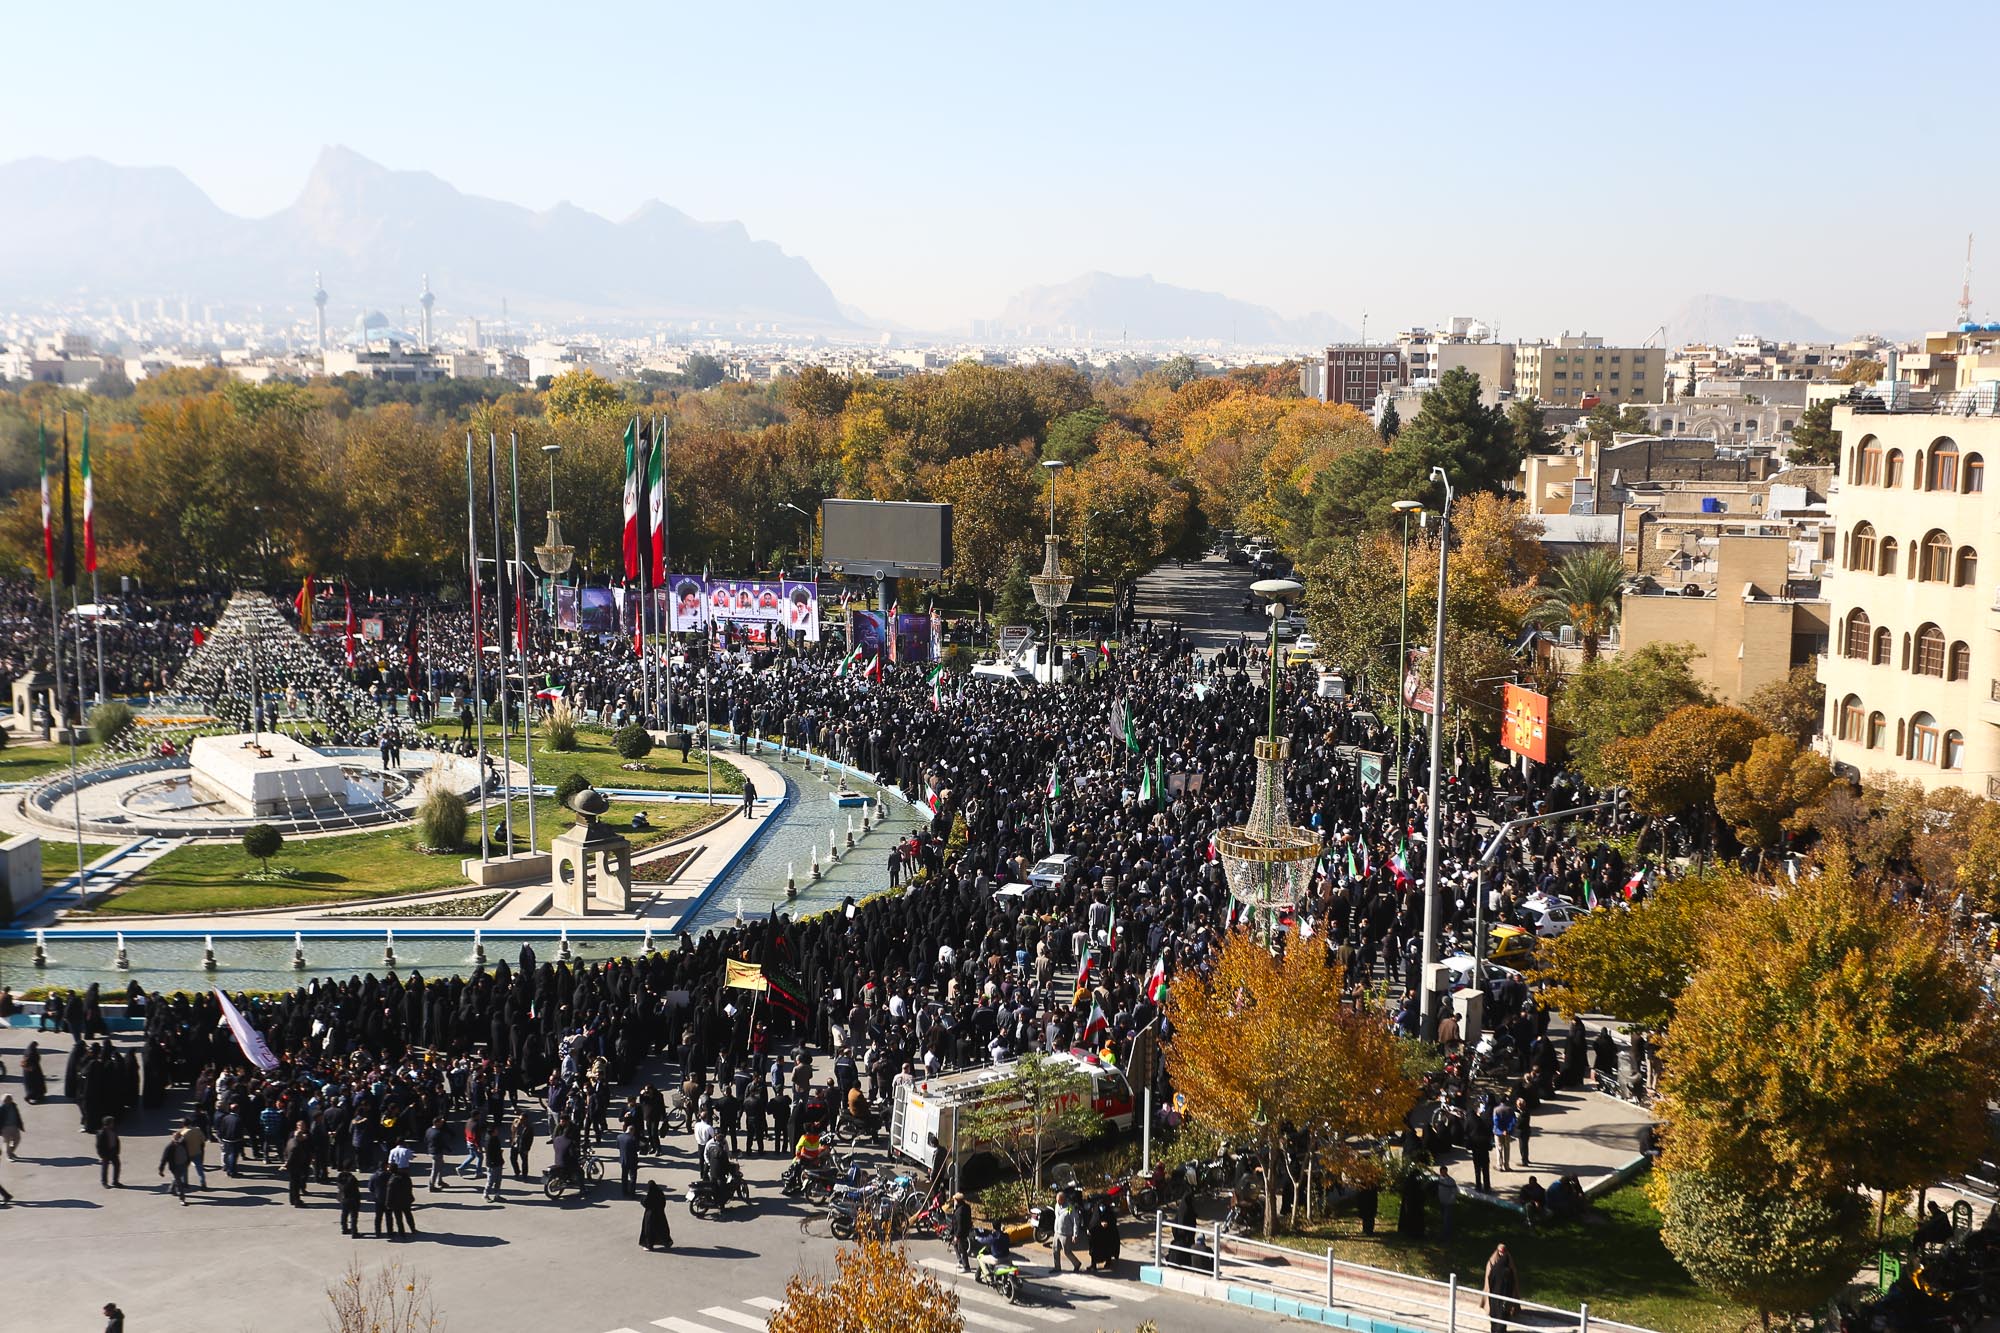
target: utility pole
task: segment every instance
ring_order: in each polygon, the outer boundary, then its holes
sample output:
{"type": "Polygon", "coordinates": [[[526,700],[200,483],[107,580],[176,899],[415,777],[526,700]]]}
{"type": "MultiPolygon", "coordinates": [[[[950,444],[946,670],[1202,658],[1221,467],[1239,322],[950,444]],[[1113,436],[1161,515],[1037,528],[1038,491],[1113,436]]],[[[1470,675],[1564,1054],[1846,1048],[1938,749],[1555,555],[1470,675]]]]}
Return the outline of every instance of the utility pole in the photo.
{"type": "Polygon", "coordinates": [[[1440,898],[1438,878],[1439,845],[1442,837],[1441,802],[1441,780],[1444,695],[1444,659],[1450,512],[1454,494],[1448,477],[1442,468],[1432,468],[1431,477],[1442,484],[1445,495],[1439,530],[1439,558],[1433,651],[1433,676],[1425,870],[1424,936],[1420,977],[1420,1029],[1424,1040],[1434,1040],[1438,1018],[1436,990],[1432,982],[1432,971],[1438,960],[1440,898]]]}

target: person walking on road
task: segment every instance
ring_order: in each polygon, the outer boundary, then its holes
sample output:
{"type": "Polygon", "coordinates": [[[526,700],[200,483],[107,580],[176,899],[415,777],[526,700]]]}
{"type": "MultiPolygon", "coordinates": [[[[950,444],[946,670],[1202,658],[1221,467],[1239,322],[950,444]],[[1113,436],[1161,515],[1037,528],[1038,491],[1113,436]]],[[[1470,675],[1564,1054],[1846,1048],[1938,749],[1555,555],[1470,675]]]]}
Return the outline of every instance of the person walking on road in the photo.
{"type": "Polygon", "coordinates": [[[4,1144],[7,1160],[18,1160],[18,1146],[24,1130],[24,1120],[20,1109],[10,1094],[0,1095],[0,1144],[4,1144]]]}
{"type": "Polygon", "coordinates": [[[1491,1129],[1493,1140],[1498,1150],[1500,1171],[1510,1170],[1510,1151],[1515,1125],[1515,1113],[1511,1104],[1503,1099],[1493,1109],[1491,1120],[1491,1129]]]}
{"type": "Polygon", "coordinates": [[[124,1312],[114,1303],[108,1303],[103,1307],[102,1312],[106,1318],[105,1333],[125,1333],[125,1319],[124,1312]]]}
{"type": "Polygon", "coordinates": [[[1522,1098],[1515,1102],[1515,1132],[1518,1144],[1520,1165],[1524,1168],[1530,1164],[1531,1111],[1526,1099],[1522,1098]]]}
{"type": "Polygon", "coordinates": [[[973,1214],[971,1206],[963,1192],[955,1192],[951,1197],[951,1239],[961,1273],[969,1270],[969,1255],[972,1242],[973,1214]]]}
{"type": "Polygon", "coordinates": [[[187,1206],[188,1172],[191,1159],[188,1147],[183,1139],[183,1131],[176,1128],[163,1148],[157,1175],[166,1176],[171,1172],[170,1192],[185,1206],[187,1206]]]}
{"type": "Polygon", "coordinates": [[[1484,1284],[1491,1333],[1509,1333],[1509,1323],[1518,1312],[1519,1274],[1505,1243],[1496,1246],[1485,1267],[1484,1284]]]}
{"type": "Polygon", "coordinates": [[[657,1180],[647,1183],[642,1209],[640,1244],[649,1251],[659,1246],[670,1251],[674,1246],[667,1214],[667,1200],[665,1192],[657,1180]]]}

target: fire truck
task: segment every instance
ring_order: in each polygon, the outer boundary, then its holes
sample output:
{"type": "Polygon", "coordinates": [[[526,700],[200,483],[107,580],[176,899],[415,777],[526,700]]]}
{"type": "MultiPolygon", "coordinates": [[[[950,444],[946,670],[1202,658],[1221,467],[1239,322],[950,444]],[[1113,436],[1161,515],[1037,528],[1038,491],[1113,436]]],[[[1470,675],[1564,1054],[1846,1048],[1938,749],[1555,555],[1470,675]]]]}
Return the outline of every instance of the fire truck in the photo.
{"type": "MultiPolygon", "coordinates": [[[[959,1167],[990,1153],[992,1145],[975,1140],[959,1130],[960,1117],[967,1109],[1008,1095],[1008,1082],[1016,1070],[1016,1062],[1011,1062],[922,1079],[902,1089],[891,1111],[890,1142],[895,1152],[929,1169],[934,1157],[932,1141],[944,1147],[946,1170],[955,1161],[959,1167]]],[[[1136,1121],[1135,1099],[1123,1071],[1090,1052],[1075,1050],[1046,1057],[1050,1062],[1067,1065],[1090,1080],[1090,1103],[1113,1130],[1129,1130],[1136,1121]]],[[[1052,1146],[1057,1152],[1071,1144],[1056,1141],[1052,1146]]]]}

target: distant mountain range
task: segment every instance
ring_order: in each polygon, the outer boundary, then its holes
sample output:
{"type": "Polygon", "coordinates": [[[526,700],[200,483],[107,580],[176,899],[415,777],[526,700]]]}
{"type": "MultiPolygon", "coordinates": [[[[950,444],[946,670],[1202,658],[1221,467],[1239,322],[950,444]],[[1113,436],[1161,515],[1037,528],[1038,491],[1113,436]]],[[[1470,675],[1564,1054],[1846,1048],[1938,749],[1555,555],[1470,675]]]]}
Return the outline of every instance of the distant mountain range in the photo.
{"type": "Polygon", "coordinates": [[[1123,339],[1140,342],[1210,341],[1248,345],[1294,344],[1305,348],[1353,338],[1353,329],[1320,312],[1291,320],[1268,308],[1216,293],[1161,283],[1149,275],[1131,277],[1092,271],[1061,285],[1028,288],[1014,297],[995,322],[1008,336],[1074,334],[1105,344],[1123,339]]]}
{"type": "Polygon", "coordinates": [[[295,203],[267,218],[249,219],[226,213],[176,169],[119,167],[96,159],[24,159],[0,167],[0,303],[188,296],[191,301],[309,306],[314,272],[319,270],[337,311],[415,304],[424,272],[451,318],[496,313],[504,297],[512,314],[620,319],[704,318],[843,327],[849,322],[826,284],[806,261],[750,236],[739,222],[704,223],[656,200],[617,223],[565,203],[543,212],[466,194],[430,173],[389,170],[343,147],[323,149],[295,203]]]}
{"type": "Polygon", "coordinates": [[[1820,342],[1842,342],[1861,331],[1835,332],[1786,302],[1746,300],[1704,293],[1690,298],[1666,320],[1667,346],[1695,343],[1731,343],[1738,335],[1755,334],[1773,341],[1820,342]]]}

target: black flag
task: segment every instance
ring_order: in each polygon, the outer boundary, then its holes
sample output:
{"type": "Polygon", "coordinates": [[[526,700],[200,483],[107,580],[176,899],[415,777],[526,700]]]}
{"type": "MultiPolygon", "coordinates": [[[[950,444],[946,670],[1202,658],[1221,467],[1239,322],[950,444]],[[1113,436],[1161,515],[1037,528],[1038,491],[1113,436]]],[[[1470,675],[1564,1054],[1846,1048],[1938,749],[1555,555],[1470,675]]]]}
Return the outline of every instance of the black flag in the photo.
{"type": "Polygon", "coordinates": [[[65,412],[63,420],[62,524],[61,572],[64,585],[74,588],[77,581],[76,552],[72,505],[71,452],[65,412]]]}
{"type": "Polygon", "coordinates": [[[409,620],[405,637],[406,677],[408,689],[415,690],[419,687],[419,668],[418,659],[419,637],[419,626],[417,616],[413,613],[409,620]]]}

